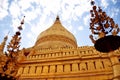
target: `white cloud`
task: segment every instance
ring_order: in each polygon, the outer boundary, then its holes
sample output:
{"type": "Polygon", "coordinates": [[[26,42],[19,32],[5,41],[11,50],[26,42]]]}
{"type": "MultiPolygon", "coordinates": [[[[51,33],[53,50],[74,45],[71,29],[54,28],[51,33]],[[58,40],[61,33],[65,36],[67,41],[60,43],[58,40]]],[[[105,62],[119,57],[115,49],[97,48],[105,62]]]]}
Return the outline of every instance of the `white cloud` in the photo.
{"type": "Polygon", "coordinates": [[[8,15],[8,10],[7,12],[8,8],[8,0],[0,0],[0,20],[1,20],[8,15]]]}
{"type": "Polygon", "coordinates": [[[14,32],[17,31],[17,27],[20,25],[20,20],[17,18],[13,19],[12,18],[12,23],[10,27],[12,27],[14,32]]]}
{"type": "Polygon", "coordinates": [[[104,6],[102,7],[107,8],[109,4],[108,5],[108,0],[101,0],[101,6],[104,6]]]}
{"type": "Polygon", "coordinates": [[[12,26],[14,31],[16,31],[18,26],[20,25],[20,21],[22,17],[23,19],[24,14],[26,16],[25,21],[25,23],[30,23],[30,21],[35,19],[38,15],[39,12],[40,14],[40,10],[38,9],[34,9],[32,5],[29,3],[33,2],[29,0],[29,2],[27,1],[26,3],[26,0],[22,0],[20,1],[16,2],[18,1],[15,2],[15,1],[12,2],[9,8],[10,13],[12,16],[12,26]],[[31,11],[29,10],[25,11],[26,9],[30,9],[29,8],[33,9],[31,11]]]}
{"type": "Polygon", "coordinates": [[[60,10],[60,2],[61,2],[61,0],[49,0],[49,2],[48,2],[48,0],[42,0],[40,1],[40,5],[44,8],[44,12],[47,13],[47,14],[50,13],[52,11],[53,13],[57,13],[60,10]],[[50,3],[49,3],[50,2],[50,3]]]}
{"type": "Polygon", "coordinates": [[[12,2],[9,8],[10,13],[12,16],[12,18],[18,18],[20,16],[21,12],[20,11],[20,7],[19,7],[17,2],[12,2]]]}
{"type": "Polygon", "coordinates": [[[117,0],[112,0],[112,1],[115,5],[117,2],[117,0]]]}
{"type": "Polygon", "coordinates": [[[113,8],[112,10],[111,8],[110,14],[112,18],[115,16],[117,16],[120,10],[117,8],[113,8]]]}
{"type": "Polygon", "coordinates": [[[23,12],[26,17],[25,18],[26,22],[28,22],[37,18],[38,16],[37,11],[35,10],[31,10],[33,11],[29,11],[23,12]]]}
{"type": "Polygon", "coordinates": [[[0,20],[1,20],[6,16],[8,15],[8,12],[4,10],[0,10],[0,20]]]}
{"type": "MultiPolygon", "coordinates": [[[[74,29],[72,25],[71,27],[72,23],[71,24],[72,20],[77,21],[78,19],[78,17],[82,17],[86,12],[90,12],[89,11],[91,7],[90,8],[90,4],[89,0],[65,0],[63,1],[62,1],[61,5],[61,9],[62,21],[66,24],[62,24],[66,26],[65,27],[67,26],[68,30],[72,32],[72,33],[76,33],[76,30],[78,29],[74,29]]],[[[77,30],[83,30],[83,27],[81,26],[77,28],[79,29],[77,30]]],[[[85,20],[86,22],[84,23],[88,24],[86,23],[88,20],[88,18],[90,17],[85,17],[85,20]]]]}
{"type": "Polygon", "coordinates": [[[9,29],[5,29],[3,32],[4,35],[6,35],[10,32],[9,29]]]}
{"type": "Polygon", "coordinates": [[[77,31],[75,29],[73,32],[73,35],[76,35],[77,33],[77,31]]]}
{"type": "Polygon", "coordinates": [[[73,16],[73,20],[76,21],[78,20],[78,17],[74,15],[73,16]]]}
{"type": "Polygon", "coordinates": [[[83,26],[79,26],[78,29],[79,31],[83,30],[83,26]]]}
{"type": "Polygon", "coordinates": [[[88,26],[89,25],[90,15],[89,14],[83,18],[84,22],[84,25],[88,26]]]}
{"type": "MultiPolygon", "coordinates": [[[[40,17],[40,22],[42,26],[43,24],[46,20],[48,15],[54,14],[58,14],[57,13],[60,7],[59,8],[59,4],[61,0],[50,0],[49,2],[51,2],[49,5],[48,2],[48,0],[40,0],[42,1],[36,0],[27,0],[29,1],[25,0],[19,0],[21,1],[16,2],[18,1],[13,1],[11,4],[9,9],[13,19],[14,19],[13,21],[15,21],[15,19],[17,19],[22,17],[22,15],[25,15],[26,16],[25,20],[27,24],[28,23],[29,25],[30,21],[34,20],[39,17],[40,17]],[[34,5],[31,3],[35,3],[35,5],[34,5]]],[[[15,26],[16,24],[17,23],[13,22],[13,24],[11,25],[15,26]]],[[[46,23],[49,24],[49,22],[46,23]]]]}
{"type": "Polygon", "coordinates": [[[91,7],[89,0],[82,0],[84,1],[81,0],[79,4],[79,6],[76,6],[75,11],[75,15],[81,17],[85,12],[89,12],[89,11],[91,7]]]}
{"type": "Polygon", "coordinates": [[[65,2],[66,0],[62,2],[60,6],[61,8],[61,12],[62,20],[64,21],[68,19],[72,18],[73,5],[72,7],[71,3],[73,2],[69,1],[68,3],[65,2]]]}
{"type": "MultiPolygon", "coordinates": [[[[74,19],[76,20],[78,15],[79,17],[85,12],[83,11],[82,13],[81,8],[82,8],[84,7],[80,5],[83,4],[81,2],[83,1],[77,0],[63,0],[60,6],[61,6],[61,11],[62,15],[61,13],[63,21],[65,21],[69,19],[69,20],[74,19]]],[[[83,0],[86,1],[88,0],[83,0]]]]}
{"type": "Polygon", "coordinates": [[[9,5],[8,0],[0,0],[0,7],[6,10],[8,9],[8,3],[9,5]]]}
{"type": "Polygon", "coordinates": [[[26,35],[27,37],[28,38],[32,40],[33,40],[33,35],[32,37],[31,33],[28,32],[26,35]]]}
{"type": "Polygon", "coordinates": [[[21,1],[17,1],[19,2],[17,3],[21,9],[23,11],[31,7],[31,2],[32,4],[33,0],[19,0],[21,1]]]}

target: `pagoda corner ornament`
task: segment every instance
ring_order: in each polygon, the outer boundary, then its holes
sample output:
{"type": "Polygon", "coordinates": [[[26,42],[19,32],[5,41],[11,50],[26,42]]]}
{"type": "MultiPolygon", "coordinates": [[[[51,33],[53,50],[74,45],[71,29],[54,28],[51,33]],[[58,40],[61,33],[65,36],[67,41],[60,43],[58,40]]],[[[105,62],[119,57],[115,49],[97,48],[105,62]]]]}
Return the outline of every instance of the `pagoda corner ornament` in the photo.
{"type": "MultiPolygon", "coordinates": [[[[20,31],[22,30],[22,26],[24,23],[24,17],[23,20],[21,22],[19,28],[18,26],[18,30],[14,35],[13,37],[12,35],[12,38],[8,45],[7,46],[7,52],[4,53],[2,49],[2,52],[0,54],[0,80],[15,80],[19,77],[17,76],[16,76],[18,68],[19,68],[18,61],[17,63],[18,59],[17,61],[18,57],[18,54],[20,45],[19,45],[21,38],[21,32],[20,31]]],[[[0,47],[5,46],[5,43],[7,39],[7,36],[5,37],[3,43],[4,41],[4,45],[1,44],[0,47]]]]}
{"type": "Polygon", "coordinates": [[[108,16],[107,16],[106,12],[102,11],[101,7],[98,7],[96,6],[94,1],[92,0],[91,0],[92,10],[90,10],[91,17],[90,20],[90,29],[92,33],[89,37],[90,37],[91,40],[94,44],[94,46],[98,51],[103,52],[108,52],[113,51],[119,48],[120,46],[120,36],[118,35],[120,31],[120,26],[119,28],[118,24],[115,24],[114,20],[108,16]],[[94,38],[97,37],[97,39],[94,38]]]}

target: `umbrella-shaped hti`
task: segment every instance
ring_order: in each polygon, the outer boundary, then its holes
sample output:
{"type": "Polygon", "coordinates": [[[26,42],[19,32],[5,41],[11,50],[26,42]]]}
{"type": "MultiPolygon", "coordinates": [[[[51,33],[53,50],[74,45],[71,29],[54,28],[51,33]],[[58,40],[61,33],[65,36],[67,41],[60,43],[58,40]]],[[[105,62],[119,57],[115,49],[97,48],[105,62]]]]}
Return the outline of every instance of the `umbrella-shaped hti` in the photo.
{"type": "Polygon", "coordinates": [[[90,37],[90,38],[94,44],[94,46],[98,51],[103,52],[108,52],[113,51],[119,48],[120,46],[120,36],[118,35],[120,31],[120,26],[119,28],[118,24],[115,23],[114,20],[107,15],[106,12],[105,12],[100,8],[102,7],[97,7],[95,4],[95,2],[91,0],[92,9],[90,11],[91,16],[90,21],[90,29],[92,33],[89,37],[90,37]],[[94,38],[97,37],[97,39],[94,38]]]}

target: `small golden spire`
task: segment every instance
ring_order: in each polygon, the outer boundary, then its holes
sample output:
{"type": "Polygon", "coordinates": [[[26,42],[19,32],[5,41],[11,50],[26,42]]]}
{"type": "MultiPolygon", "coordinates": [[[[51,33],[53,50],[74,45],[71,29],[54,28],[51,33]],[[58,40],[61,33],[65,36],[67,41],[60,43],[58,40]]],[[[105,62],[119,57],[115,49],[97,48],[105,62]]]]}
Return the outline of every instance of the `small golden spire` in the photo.
{"type": "Polygon", "coordinates": [[[25,15],[21,22],[21,24],[24,24],[24,21],[25,15]]]}
{"type": "Polygon", "coordinates": [[[17,28],[20,30],[22,30],[22,25],[24,24],[24,20],[25,16],[24,16],[20,23],[20,26],[17,28]]]}
{"type": "MultiPolygon", "coordinates": [[[[18,26],[18,31],[16,32],[7,46],[7,52],[5,54],[7,56],[2,57],[4,56],[1,57],[4,58],[3,62],[4,60],[4,64],[2,66],[4,67],[0,67],[0,70],[2,70],[2,73],[6,74],[2,77],[6,77],[7,79],[7,80],[10,78],[6,75],[10,75],[10,77],[13,77],[15,79],[17,77],[13,76],[17,74],[18,67],[18,63],[17,60],[19,55],[18,55],[20,44],[19,44],[21,39],[21,35],[20,37],[21,32],[20,31],[22,30],[22,26],[24,23],[24,17],[21,22],[19,28],[18,26]]],[[[3,52],[4,47],[7,39],[8,37],[9,36],[5,36],[4,39],[3,43],[0,45],[0,55],[3,55],[4,55],[3,52]]]]}
{"type": "Polygon", "coordinates": [[[6,42],[8,38],[8,36],[5,36],[3,41],[0,45],[0,52],[4,53],[3,52],[5,47],[6,42]]]}

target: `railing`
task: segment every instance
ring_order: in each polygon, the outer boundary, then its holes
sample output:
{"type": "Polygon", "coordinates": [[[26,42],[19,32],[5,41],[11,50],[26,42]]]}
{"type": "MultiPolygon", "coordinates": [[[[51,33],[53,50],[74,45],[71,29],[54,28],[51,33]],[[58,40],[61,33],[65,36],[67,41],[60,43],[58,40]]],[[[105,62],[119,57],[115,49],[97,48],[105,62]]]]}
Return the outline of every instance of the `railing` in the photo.
{"type": "Polygon", "coordinates": [[[53,50],[50,49],[44,50],[36,50],[36,51],[35,55],[31,55],[26,58],[29,59],[36,59],[49,58],[60,57],[69,56],[82,55],[92,55],[100,53],[98,52],[92,47],[80,47],[78,48],[70,48],[60,49],[62,48],[53,50]]]}
{"type": "Polygon", "coordinates": [[[89,72],[93,71],[91,72],[98,71],[102,71],[109,70],[107,71],[111,70],[112,72],[112,68],[111,63],[109,59],[101,59],[103,60],[98,59],[96,60],[82,61],[74,63],[68,63],[64,64],[64,62],[60,64],[48,64],[34,65],[30,65],[23,67],[20,68],[18,74],[33,74],[48,73],[61,73],[65,72],[63,73],[67,72],[65,73],[70,72],[74,72],[72,73],[77,72],[89,72]]]}
{"type": "Polygon", "coordinates": [[[31,55],[26,58],[28,59],[37,59],[50,58],[58,57],[71,56],[77,55],[77,51],[73,50],[71,51],[61,51],[55,52],[43,53],[44,54],[40,53],[42,54],[31,55]]]}

